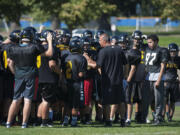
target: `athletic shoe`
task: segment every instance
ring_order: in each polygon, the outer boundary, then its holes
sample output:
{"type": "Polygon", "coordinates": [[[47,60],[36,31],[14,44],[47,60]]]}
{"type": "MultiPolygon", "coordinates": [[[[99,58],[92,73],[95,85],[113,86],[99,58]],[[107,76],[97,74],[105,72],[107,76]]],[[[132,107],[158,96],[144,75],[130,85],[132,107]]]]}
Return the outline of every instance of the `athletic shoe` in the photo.
{"type": "Polygon", "coordinates": [[[71,123],[71,127],[77,127],[77,121],[73,121],[72,119],[71,123]]]}
{"type": "Polygon", "coordinates": [[[11,124],[10,123],[6,123],[6,128],[10,128],[11,126],[11,124]]]}
{"type": "Polygon", "coordinates": [[[128,120],[128,118],[125,122],[126,125],[129,126],[131,125],[131,120],[128,120]]]}
{"type": "Polygon", "coordinates": [[[152,122],[148,119],[146,119],[146,123],[149,124],[152,122]]]}
{"type": "Polygon", "coordinates": [[[160,121],[161,120],[156,119],[152,125],[156,126],[161,124],[160,121]]]}
{"type": "Polygon", "coordinates": [[[21,127],[22,128],[27,128],[28,127],[27,123],[23,123],[21,127]]]}
{"type": "Polygon", "coordinates": [[[69,118],[66,116],[65,115],[64,120],[62,126],[68,126],[69,122],[69,118]]]}
{"type": "Polygon", "coordinates": [[[126,123],[125,125],[125,119],[121,119],[120,124],[121,127],[125,127],[126,123]]]}
{"type": "Polygon", "coordinates": [[[53,127],[52,124],[41,124],[41,125],[42,128],[47,127],[51,127],[49,128],[53,127]]]}
{"type": "Polygon", "coordinates": [[[103,126],[108,127],[112,127],[112,123],[109,119],[108,121],[105,121],[105,125],[103,126]]]}
{"type": "Polygon", "coordinates": [[[168,122],[172,122],[172,117],[169,117],[168,120],[168,122]]]}

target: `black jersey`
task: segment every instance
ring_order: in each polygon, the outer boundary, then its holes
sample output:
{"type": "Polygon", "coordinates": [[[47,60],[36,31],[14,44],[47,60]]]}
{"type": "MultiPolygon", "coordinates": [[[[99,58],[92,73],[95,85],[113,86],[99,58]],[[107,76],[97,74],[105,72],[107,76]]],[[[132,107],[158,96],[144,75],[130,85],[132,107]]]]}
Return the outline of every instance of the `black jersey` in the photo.
{"type": "Polygon", "coordinates": [[[9,56],[9,55],[8,51],[10,47],[15,46],[14,44],[3,44],[1,47],[1,59],[2,69],[6,72],[10,72],[7,65],[7,59],[9,56]]]}
{"type": "Polygon", "coordinates": [[[145,68],[145,51],[147,46],[148,48],[148,45],[143,43],[141,45],[140,43],[140,48],[139,49],[141,53],[141,60],[140,64],[137,65],[135,78],[134,80],[139,82],[140,81],[144,81],[146,75],[145,68]]]}
{"type": "Polygon", "coordinates": [[[165,81],[175,81],[176,80],[178,76],[177,71],[177,69],[180,69],[180,57],[178,56],[174,57],[176,58],[171,58],[168,62],[166,66],[165,77],[165,81]]]}
{"type": "Polygon", "coordinates": [[[150,73],[158,73],[160,72],[161,64],[162,63],[166,63],[168,61],[168,57],[167,56],[169,55],[165,54],[168,52],[164,51],[164,49],[158,46],[156,48],[152,49],[151,49],[148,47],[146,47],[145,54],[145,59],[146,71],[150,73]]]}
{"type": "Polygon", "coordinates": [[[136,67],[136,71],[134,75],[133,76],[133,77],[131,81],[140,81],[139,76],[142,76],[138,73],[136,72],[140,70],[137,69],[141,67],[139,67],[141,60],[141,52],[137,49],[130,49],[127,53],[127,60],[129,65],[132,66],[130,65],[135,65],[136,67]]]}
{"type": "Polygon", "coordinates": [[[76,53],[71,53],[73,54],[69,54],[66,58],[62,60],[62,66],[63,70],[65,73],[65,74],[67,81],[80,81],[83,79],[81,78],[80,78],[78,74],[81,72],[85,72],[87,68],[87,62],[85,58],[80,54],[76,53]]]}
{"type": "MultiPolygon", "coordinates": [[[[58,81],[58,74],[53,71],[51,71],[53,70],[49,68],[49,61],[54,60],[58,66],[58,59],[60,54],[59,53],[59,49],[58,51],[56,47],[53,47],[53,55],[54,56],[50,57],[41,56],[41,62],[40,62],[41,64],[39,68],[39,83],[57,83],[58,81]]],[[[48,47],[48,45],[43,45],[43,46],[46,50],[48,47]]]]}
{"type": "Polygon", "coordinates": [[[141,59],[141,52],[137,49],[130,49],[127,53],[127,60],[129,65],[136,65],[136,66],[140,63],[141,59]]]}
{"type": "Polygon", "coordinates": [[[31,76],[35,76],[37,71],[36,62],[37,56],[46,51],[44,47],[40,45],[28,44],[21,44],[19,45],[18,45],[10,47],[8,52],[9,54],[10,60],[11,58],[14,62],[15,66],[15,78],[22,78],[31,76]]]}

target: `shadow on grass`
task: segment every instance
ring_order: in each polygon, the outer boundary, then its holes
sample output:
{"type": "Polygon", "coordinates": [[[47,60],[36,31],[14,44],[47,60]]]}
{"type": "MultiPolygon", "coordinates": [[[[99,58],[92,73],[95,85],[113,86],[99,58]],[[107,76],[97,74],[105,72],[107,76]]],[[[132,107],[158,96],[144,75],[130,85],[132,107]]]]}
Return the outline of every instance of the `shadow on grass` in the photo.
{"type": "MultiPolygon", "coordinates": [[[[101,123],[92,122],[92,124],[88,125],[78,124],[78,126],[76,127],[71,127],[70,123],[68,126],[63,126],[56,122],[54,124],[53,122],[53,127],[52,127],[48,129],[60,128],[58,129],[65,128],[63,129],[70,128],[122,128],[120,125],[120,123],[116,124],[112,124],[112,127],[107,127],[103,125],[105,124],[101,123]]],[[[123,127],[124,128],[141,128],[146,127],[151,128],[155,127],[153,128],[162,127],[180,127],[180,120],[176,121],[178,120],[170,122],[165,122],[159,125],[145,124],[139,124],[132,122],[130,126],[123,127]]],[[[29,128],[42,128],[39,126],[29,126],[29,128]]],[[[20,127],[21,129],[21,126],[13,126],[13,128],[20,127]]],[[[0,127],[4,127],[4,128],[6,127],[1,125],[0,127]]],[[[47,128],[49,127],[44,127],[47,128]]],[[[44,129],[43,127],[42,129],[44,129]]]]}

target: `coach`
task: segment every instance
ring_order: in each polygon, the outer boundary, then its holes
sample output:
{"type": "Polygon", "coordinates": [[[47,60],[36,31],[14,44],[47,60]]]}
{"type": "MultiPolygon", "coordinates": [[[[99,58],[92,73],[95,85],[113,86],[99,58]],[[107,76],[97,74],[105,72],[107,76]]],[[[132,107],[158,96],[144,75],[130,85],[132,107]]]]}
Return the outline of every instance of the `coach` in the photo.
{"type": "MultiPolygon", "coordinates": [[[[109,42],[109,38],[107,34],[106,35],[105,33],[100,35],[99,42],[102,48],[99,53],[97,62],[92,61],[90,58],[85,55],[84,55],[87,59],[89,67],[90,66],[98,68],[98,70],[101,75],[102,99],[102,103],[104,110],[105,108],[106,115],[105,113],[106,121],[105,126],[111,126],[110,117],[110,105],[113,104],[120,105],[118,104],[124,103],[124,95],[123,90],[122,84],[123,78],[123,64],[124,66],[127,62],[125,56],[123,52],[119,46],[111,46],[109,42]]],[[[120,108],[124,110],[125,108],[124,104],[120,108]]],[[[124,122],[121,122],[121,126],[124,126],[124,122]]],[[[121,116],[121,118],[124,118],[124,116],[121,116]]],[[[125,114],[123,111],[122,114],[125,114]]]]}

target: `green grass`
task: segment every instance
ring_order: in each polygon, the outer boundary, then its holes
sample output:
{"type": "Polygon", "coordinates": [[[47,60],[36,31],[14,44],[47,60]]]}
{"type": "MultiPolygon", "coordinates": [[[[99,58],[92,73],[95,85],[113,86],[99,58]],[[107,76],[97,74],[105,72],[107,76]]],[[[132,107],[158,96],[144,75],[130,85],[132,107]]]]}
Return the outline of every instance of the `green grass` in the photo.
{"type": "MultiPolygon", "coordinates": [[[[178,27],[173,27],[171,28],[167,31],[166,32],[166,28],[161,25],[158,25],[154,27],[141,27],[140,29],[144,34],[148,34],[155,33],[159,35],[179,35],[180,33],[180,26],[178,27]]],[[[118,26],[117,28],[117,32],[126,32],[130,34],[132,34],[133,31],[136,30],[136,27],[128,26],[118,26]]]]}
{"type": "Polygon", "coordinates": [[[173,42],[179,45],[180,47],[180,35],[170,35],[168,36],[159,36],[159,45],[162,46],[167,47],[169,43],[173,43],[173,42]]]}
{"type": "Polygon", "coordinates": [[[75,128],[67,127],[66,128],[59,125],[56,125],[52,128],[28,127],[30,128],[24,129],[19,128],[21,127],[13,127],[9,129],[4,128],[6,127],[0,126],[0,135],[179,135],[180,133],[180,107],[176,107],[175,115],[174,117],[174,121],[169,123],[167,123],[167,122],[160,126],[154,126],[150,124],[136,124],[133,122],[131,126],[123,128],[119,127],[119,124],[113,124],[113,127],[109,128],[105,127],[102,125],[95,124],[91,126],[87,126],[81,125],[80,126],[75,128]]]}
{"type": "Polygon", "coordinates": [[[168,47],[168,44],[173,43],[175,43],[180,46],[180,35],[170,35],[166,36],[168,35],[162,35],[164,36],[160,35],[159,38],[159,45],[163,47],[168,47]]]}
{"type": "MultiPolygon", "coordinates": [[[[169,43],[173,43],[173,42],[178,44],[180,47],[180,27],[173,28],[173,29],[168,32],[166,32],[164,31],[164,27],[159,27],[161,28],[155,27],[143,27],[142,29],[141,27],[141,31],[144,32],[142,33],[147,35],[152,34],[157,34],[159,37],[159,45],[165,47],[167,47],[169,43]]],[[[115,34],[119,35],[124,32],[128,33],[129,36],[131,36],[133,32],[136,28],[134,27],[129,27],[125,26],[127,27],[123,26],[125,27],[117,27],[117,30],[115,34]]]]}

